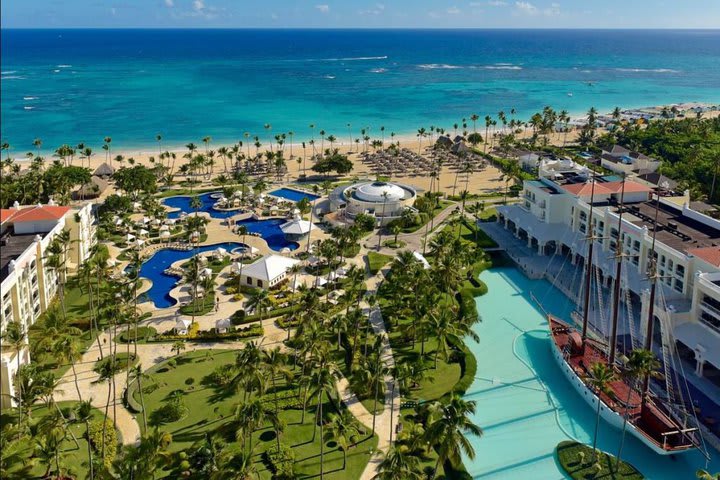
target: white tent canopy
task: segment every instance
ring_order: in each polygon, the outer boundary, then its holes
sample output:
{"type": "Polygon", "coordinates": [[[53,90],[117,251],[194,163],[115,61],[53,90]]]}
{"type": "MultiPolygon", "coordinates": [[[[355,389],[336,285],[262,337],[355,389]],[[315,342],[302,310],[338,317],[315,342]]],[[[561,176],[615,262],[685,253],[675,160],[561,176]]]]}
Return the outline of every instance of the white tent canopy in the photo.
{"type": "Polygon", "coordinates": [[[280,229],[287,235],[304,235],[308,233],[312,230],[317,228],[314,224],[309,221],[303,220],[299,215],[295,215],[293,219],[280,225],[280,229]]]}

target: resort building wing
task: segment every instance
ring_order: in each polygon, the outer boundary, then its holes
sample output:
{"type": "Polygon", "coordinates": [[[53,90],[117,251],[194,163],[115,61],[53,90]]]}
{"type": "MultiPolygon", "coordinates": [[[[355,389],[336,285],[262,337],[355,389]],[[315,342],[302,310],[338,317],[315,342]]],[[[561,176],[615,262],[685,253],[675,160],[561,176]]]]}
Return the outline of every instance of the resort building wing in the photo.
{"type": "MultiPolygon", "coordinates": [[[[94,222],[90,203],[76,209],[52,204],[22,207],[17,204],[0,212],[0,292],[1,296],[0,323],[0,334],[4,334],[10,322],[17,322],[26,334],[28,329],[51,304],[57,292],[58,273],[47,265],[47,249],[56,237],[65,229],[69,232],[69,243],[65,262],[70,271],[76,270],[89,256],[91,248],[96,242],[94,222]]],[[[27,344],[18,350],[2,345],[2,364],[0,368],[0,406],[5,407],[12,405],[14,387],[11,381],[20,365],[30,363],[30,356],[27,344]]]]}
{"type": "MultiPolygon", "coordinates": [[[[594,183],[579,174],[525,181],[519,204],[498,206],[497,224],[484,224],[483,229],[497,241],[529,276],[536,278],[545,277],[552,281],[572,299],[578,298],[576,277],[570,278],[567,270],[583,269],[588,245],[589,219],[592,218],[595,254],[593,262],[597,270],[598,284],[608,293],[615,279],[615,250],[619,241],[624,255],[622,284],[634,299],[639,324],[634,330],[643,337],[649,312],[649,282],[647,278],[654,243],[659,292],[654,307],[654,321],[670,327],[669,335],[692,371],[709,382],[698,382],[714,392],[720,392],[720,325],[720,221],[690,208],[689,202],[663,196],[651,189],[649,185],[631,180],[623,182],[614,177],[599,177],[594,183]]],[[[626,326],[620,335],[629,333],[626,326]]]]}
{"type": "Polygon", "coordinates": [[[241,275],[241,284],[261,288],[271,288],[283,281],[287,277],[287,273],[292,267],[301,261],[279,255],[271,254],[263,257],[252,264],[243,267],[241,275]]]}

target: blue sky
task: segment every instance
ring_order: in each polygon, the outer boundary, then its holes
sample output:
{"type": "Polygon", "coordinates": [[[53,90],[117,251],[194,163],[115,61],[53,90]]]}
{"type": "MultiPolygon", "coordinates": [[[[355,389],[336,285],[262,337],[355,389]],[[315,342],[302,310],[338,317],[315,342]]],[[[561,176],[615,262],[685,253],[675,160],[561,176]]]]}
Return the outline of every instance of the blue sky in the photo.
{"type": "Polygon", "coordinates": [[[193,28],[245,27],[281,28],[285,27],[336,28],[360,27],[487,28],[720,28],[720,0],[531,0],[525,1],[503,0],[366,0],[149,0],[1,0],[2,27],[134,27],[193,28]]]}

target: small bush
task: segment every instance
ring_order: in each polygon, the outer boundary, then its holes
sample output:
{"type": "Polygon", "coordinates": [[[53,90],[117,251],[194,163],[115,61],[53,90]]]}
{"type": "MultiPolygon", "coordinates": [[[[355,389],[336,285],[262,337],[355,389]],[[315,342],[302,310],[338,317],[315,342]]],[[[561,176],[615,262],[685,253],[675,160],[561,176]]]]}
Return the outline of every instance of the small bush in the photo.
{"type": "Polygon", "coordinates": [[[189,377],[184,381],[185,385],[193,385],[195,383],[195,379],[193,377],[189,377]]]}
{"type": "Polygon", "coordinates": [[[280,449],[275,445],[265,452],[265,459],[268,464],[269,468],[275,475],[275,477],[284,478],[294,478],[295,473],[294,469],[295,453],[291,447],[283,443],[280,443],[280,449]]]}
{"type": "Polygon", "coordinates": [[[227,386],[233,378],[235,374],[235,369],[233,364],[225,364],[215,368],[212,373],[205,377],[203,383],[207,383],[220,386],[227,386]]]}

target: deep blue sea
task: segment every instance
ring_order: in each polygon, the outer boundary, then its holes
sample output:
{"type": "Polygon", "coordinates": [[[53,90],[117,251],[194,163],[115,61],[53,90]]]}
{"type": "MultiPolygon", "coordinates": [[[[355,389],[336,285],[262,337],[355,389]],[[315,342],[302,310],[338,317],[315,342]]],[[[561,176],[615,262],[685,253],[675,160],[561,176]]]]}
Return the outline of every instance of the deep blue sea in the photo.
{"type": "Polygon", "coordinates": [[[84,142],[98,151],[104,136],[112,136],[113,149],[155,148],[155,135],[162,134],[164,147],[177,147],[209,135],[216,144],[242,140],[244,131],[260,135],[266,144],[270,135],[295,131],[295,142],[310,139],[310,123],[343,141],[359,136],[359,128],[370,127],[370,135],[380,137],[380,125],[399,134],[414,133],[419,127],[440,126],[447,128],[476,112],[479,116],[517,109],[517,118],[525,119],[546,105],[580,114],[592,106],[606,112],[616,106],[635,107],[686,101],[720,102],[720,31],[477,30],[1,30],[1,137],[20,152],[31,150],[33,138],[40,137],[46,150],[62,144],[84,142]]]}

